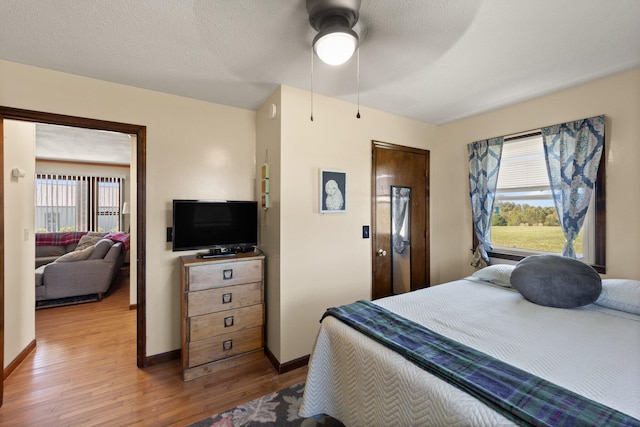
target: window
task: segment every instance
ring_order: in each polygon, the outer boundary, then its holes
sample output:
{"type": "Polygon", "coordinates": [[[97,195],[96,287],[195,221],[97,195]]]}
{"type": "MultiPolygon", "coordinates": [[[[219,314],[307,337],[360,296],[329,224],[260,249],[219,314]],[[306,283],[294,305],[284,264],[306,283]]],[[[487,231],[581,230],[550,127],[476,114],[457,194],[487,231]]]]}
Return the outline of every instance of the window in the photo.
{"type": "Polygon", "coordinates": [[[120,179],[115,178],[98,178],[96,181],[97,189],[96,208],[95,210],[97,227],[99,231],[117,231],[123,229],[120,225],[121,213],[121,207],[123,203],[123,199],[121,199],[121,188],[122,184],[120,179]]]}
{"type": "Polygon", "coordinates": [[[35,202],[36,212],[36,232],[75,231],[100,231],[104,232],[121,230],[124,181],[124,177],[106,177],[53,174],[36,174],[36,198],[35,202]]]}
{"type": "MultiPolygon", "coordinates": [[[[517,260],[529,255],[545,253],[561,253],[565,240],[552,197],[546,165],[541,131],[505,137],[502,154],[491,228],[491,241],[494,248],[489,257],[517,260]]],[[[604,222],[605,216],[604,189],[605,163],[602,155],[594,194],[582,230],[574,245],[578,258],[592,265],[600,272],[605,273],[604,242],[604,222]]],[[[474,247],[477,245],[474,232],[474,247]]]]}

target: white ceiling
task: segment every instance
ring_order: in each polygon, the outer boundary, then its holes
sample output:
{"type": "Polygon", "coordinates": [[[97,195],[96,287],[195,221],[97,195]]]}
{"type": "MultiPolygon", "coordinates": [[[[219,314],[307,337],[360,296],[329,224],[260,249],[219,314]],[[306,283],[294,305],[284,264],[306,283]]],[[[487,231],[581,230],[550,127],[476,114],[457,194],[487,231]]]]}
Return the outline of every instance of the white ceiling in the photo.
{"type": "MultiPolygon", "coordinates": [[[[356,29],[361,35],[360,64],[360,104],[365,106],[430,123],[442,124],[640,66],[640,0],[363,0],[356,29]]],[[[311,41],[316,32],[309,25],[304,0],[1,0],[0,5],[0,58],[11,61],[254,110],[281,84],[310,90],[311,41]]],[[[356,60],[335,68],[315,61],[313,92],[357,103],[356,60]]]]}
{"type": "Polygon", "coordinates": [[[35,127],[35,156],[37,160],[48,160],[108,164],[123,165],[130,165],[132,148],[130,135],[116,132],[80,128],[38,123],[35,127]]]}

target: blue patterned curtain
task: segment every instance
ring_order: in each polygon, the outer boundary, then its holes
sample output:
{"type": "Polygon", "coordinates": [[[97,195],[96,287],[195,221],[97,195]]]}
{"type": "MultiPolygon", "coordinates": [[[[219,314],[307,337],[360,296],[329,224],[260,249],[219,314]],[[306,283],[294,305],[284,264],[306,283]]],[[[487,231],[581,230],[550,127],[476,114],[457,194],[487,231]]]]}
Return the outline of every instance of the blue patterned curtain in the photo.
{"type": "Polygon", "coordinates": [[[487,250],[491,251],[493,248],[491,244],[491,220],[496,190],[504,137],[500,137],[476,142],[467,145],[469,156],[469,175],[471,206],[474,228],[479,244],[475,249],[472,263],[473,267],[482,267],[487,265],[489,261],[487,250]]]}
{"type": "Polygon", "coordinates": [[[574,242],[582,227],[588,208],[596,179],[604,144],[604,115],[575,121],[543,128],[542,129],[548,175],[555,205],[566,241],[562,254],[567,257],[576,258],[574,242]]]}

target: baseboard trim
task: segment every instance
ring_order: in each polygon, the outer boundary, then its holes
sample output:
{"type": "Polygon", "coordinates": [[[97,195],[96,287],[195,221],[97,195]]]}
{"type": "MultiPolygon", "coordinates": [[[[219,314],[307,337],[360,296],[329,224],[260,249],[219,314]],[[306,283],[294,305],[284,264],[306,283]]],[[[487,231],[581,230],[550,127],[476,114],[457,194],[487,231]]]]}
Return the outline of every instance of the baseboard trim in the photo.
{"type": "Polygon", "coordinates": [[[145,357],[145,367],[159,364],[167,362],[173,360],[181,358],[181,351],[179,348],[178,350],[174,350],[167,352],[145,357]]]}
{"type": "Polygon", "coordinates": [[[308,365],[309,359],[310,359],[310,355],[303,356],[303,357],[286,362],[281,364],[269,349],[265,346],[265,354],[276,370],[278,374],[282,374],[296,369],[308,365]]]}
{"type": "Polygon", "coordinates": [[[36,340],[34,339],[28,344],[8,366],[4,369],[3,374],[3,380],[6,380],[13,371],[23,362],[36,347],[36,340]]]}

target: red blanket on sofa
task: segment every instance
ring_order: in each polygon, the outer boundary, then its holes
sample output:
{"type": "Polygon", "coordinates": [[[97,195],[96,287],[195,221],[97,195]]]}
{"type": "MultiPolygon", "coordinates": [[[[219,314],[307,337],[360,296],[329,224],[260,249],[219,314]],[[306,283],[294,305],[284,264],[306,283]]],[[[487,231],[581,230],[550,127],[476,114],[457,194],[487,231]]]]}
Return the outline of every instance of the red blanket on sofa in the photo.
{"type": "Polygon", "coordinates": [[[36,233],[35,237],[35,241],[37,246],[65,246],[72,243],[77,243],[81,237],[88,233],[87,231],[74,231],[70,232],[52,232],[36,233]]]}
{"type": "Polygon", "coordinates": [[[123,244],[124,251],[128,251],[130,246],[130,239],[129,234],[128,234],[124,232],[113,232],[104,236],[104,238],[112,240],[116,242],[122,242],[123,244]]]}

